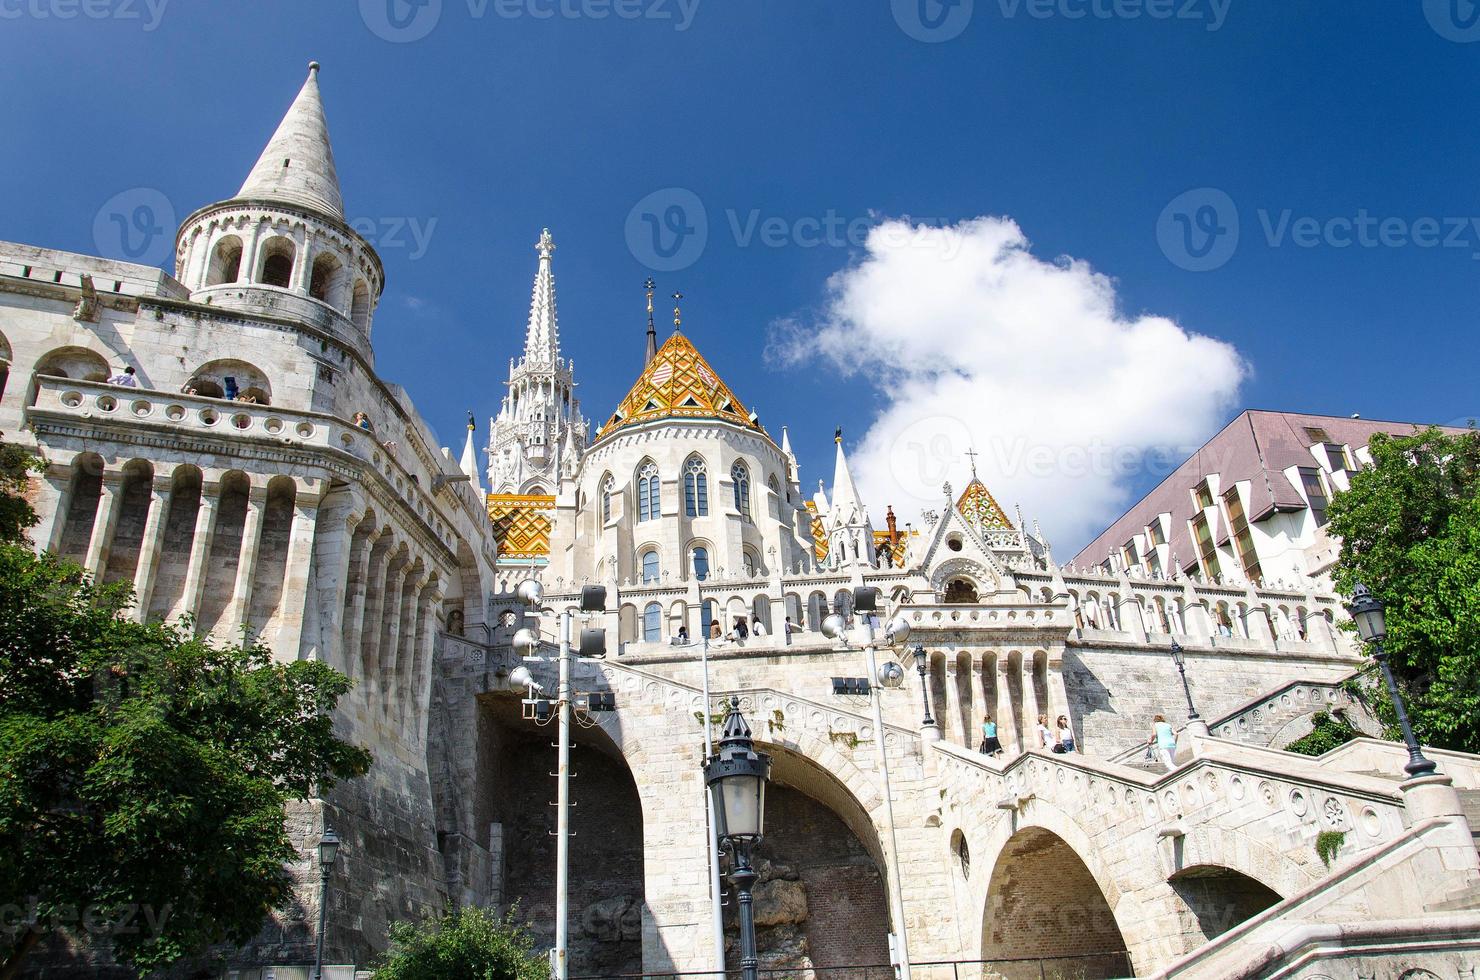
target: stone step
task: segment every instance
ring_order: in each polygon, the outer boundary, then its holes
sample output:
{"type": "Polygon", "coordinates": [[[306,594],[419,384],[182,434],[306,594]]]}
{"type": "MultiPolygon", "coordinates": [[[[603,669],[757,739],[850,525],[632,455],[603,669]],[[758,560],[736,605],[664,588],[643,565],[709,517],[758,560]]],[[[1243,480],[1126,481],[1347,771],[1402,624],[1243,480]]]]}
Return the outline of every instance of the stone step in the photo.
{"type": "Polygon", "coordinates": [[[1425,906],[1428,912],[1437,912],[1462,911],[1476,909],[1480,909],[1480,883],[1437,902],[1425,906]]]}

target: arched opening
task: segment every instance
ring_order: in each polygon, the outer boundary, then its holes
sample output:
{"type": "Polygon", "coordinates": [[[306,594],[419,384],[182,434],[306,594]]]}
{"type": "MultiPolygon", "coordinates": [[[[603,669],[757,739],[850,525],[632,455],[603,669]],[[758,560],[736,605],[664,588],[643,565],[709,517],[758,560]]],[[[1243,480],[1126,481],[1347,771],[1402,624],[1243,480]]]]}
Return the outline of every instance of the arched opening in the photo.
{"type": "MultiPolygon", "coordinates": [[[[296,499],[296,485],[292,478],[280,476],[274,478],[268,485],[260,532],[260,540],[251,598],[251,609],[247,621],[257,634],[270,639],[280,624],[282,598],[287,571],[290,542],[296,499]]],[[[278,651],[284,655],[293,655],[295,651],[278,651]]]]}
{"type": "Polygon", "coordinates": [[[296,247],[292,241],[283,237],[274,237],[263,245],[259,282],[265,285],[286,288],[290,287],[296,254],[296,247]]]}
{"type": "Polygon", "coordinates": [[[1003,847],[994,863],[984,911],[982,959],[992,961],[991,972],[1010,980],[1038,980],[1045,975],[1072,976],[1091,980],[1132,975],[1126,945],[1113,913],[1095,879],[1080,857],[1062,838],[1042,828],[1028,827],[1013,835],[1003,847]]]}
{"type": "Polygon", "coordinates": [[[272,389],[266,373],[251,363],[236,359],[216,359],[198,367],[185,387],[201,397],[223,398],[265,405],[271,404],[272,389]]]}
{"type": "MultiPolygon", "coordinates": [[[[643,805],[630,770],[611,738],[601,727],[572,726],[571,770],[580,776],[571,783],[569,875],[569,969],[572,976],[639,974],[642,970],[642,915],[645,898],[643,805]]],[[[553,946],[556,894],[555,784],[548,776],[556,761],[551,729],[523,718],[516,696],[487,695],[479,699],[474,740],[476,784],[471,794],[472,826],[478,828],[477,838],[461,838],[456,846],[487,854],[476,862],[491,871],[468,885],[481,890],[488,881],[486,904],[499,907],[519,901],[520,918],[532,924],[536,946],[553,946]]],[[[698,808],[702,827],[703,801],[698,808]]]]}
{"type": "Polygon", "coordinates": [[[102,489],[103,461],[97,454],[87,453],[78,456],[74,462],[71,486],[68,496],[68,507],[58,549],[61,556],[81,562],[87,555],[102,489]]]}
{"type": "Polygon", "coordinates": [[[309,288],[310,296],[337,309],[341,307],[342,278],[343,266],[336,255],[324,251],[315,257],[312,267],[309,288]]]}
{"type": "Polygon", "coordinates": [[[642,638],[644,642],[653,643],[661,642],[662,636],[662,612],[661,605],[656,602],[649,602],[644,609],[642,625],[642,638]]]}
{"type": "Polygon", "coordinates": [[[173,619],[187,612],[183,607],[184,590],[202,493],[202,471],[194,465],[184,464],[176,468],[172,474],[168,513],[166,517],[164,537],[148,614],[151,619],[173,619]]]}
{"type": "Polygon", "coordinates": [[[640,562],[642,584],[650,584],[657,583],[660,578],[660,563],[659,554],[656,548],[651,548],[642,553],[640,562]]]}
{"type": "Polygon", "coordinates": [[[977,727],[974,722],[975,708],[973,701],[972,669],[973,663],[971,653],[961,652],[956,655],[955,668],[955,688],[956,700],[959,716],[959,731],[961,744],[968,748],[972,748],[977,727]]]}
{"type": "Polygon", "coordinates": [[[1237,871],[1222,866],[1202,865],[1183,869],[1167,880],[1182,901],[1205,940],[1211,940],[1281,901],[1282,897],[1264,884],[1237,871]]]}
{"type": "Polygon", "coordinates": [[[638,637],[638,614],[636,605],[628,603],[621,606],[619,610],[619,630],[618,641],[623,644],[636,641],[638,637]]]}
{"type": "Polygon", "coordinates": [[[133,581],[141,554],[152,497],[153,467],[145,460],[132,460],[124,466],[122,482],[118,489],[118,514],[103,573],[103,582],[133,581]]]}
{"type": "Polygon", "coordinates": [[[957,577],[948,581],[945,588],[943,600],[946,604],[973,604],[979,601],[978,591],[976,587],[969,579],[962,577],[957,577]]]}
{"type": "Polygon", "coordinates": [[[40,359],[34,372],[36,377],[49,377],[91,382],[105,382],[110,376],[108,362],[100,353],[81,347],[65,347],[49,352],[40,359]]]}
{"type": "Polygon", "coordinates": [[[219,240],[212,251],[205,282],[206,286],[235,283],[239,280],[243,251],[243,243],[238,235],[226,235],[219,240]]]}
{"type": "Polygon", "coordinates": [[[356,280],[353,290],[350,315],[353,326],[362,333],[368,334],[370,314],[370,295],[369,288],[364,280],[356,280]]]}
{"type": "MultiPolygon", "coordinates": [[[[765,837],[756,852],[763,872],[755,890],[758,953],[762,969],[796,971],[842,969],[888,962],[889,906],[881,850],[868,814],[839,780],[806,757],[778,745],[761,744],[757,747],[773,756],[773,777],[765,798],[765,837]]],[[[731,969],[739,969],[737,922],[733,903],[727,913],[727,959],[731,969]]]]}
{"type": "Polygon", "coordinates": [[[828,605],[826,595],[820,591],[811,593],[808,598],[807,617],[807,628],[813,632],[820,632],[823,619],[828,615],[828,605]]]}
{"type": "Polygon", "coordinates": [[[214,531],[206,564],[206,581],[197,622],[198,632],[204,636],[225,625],[225,617],[234,595],[250,493],[250,482],[244,473],[233,471],[222,478],[214,531]]]}

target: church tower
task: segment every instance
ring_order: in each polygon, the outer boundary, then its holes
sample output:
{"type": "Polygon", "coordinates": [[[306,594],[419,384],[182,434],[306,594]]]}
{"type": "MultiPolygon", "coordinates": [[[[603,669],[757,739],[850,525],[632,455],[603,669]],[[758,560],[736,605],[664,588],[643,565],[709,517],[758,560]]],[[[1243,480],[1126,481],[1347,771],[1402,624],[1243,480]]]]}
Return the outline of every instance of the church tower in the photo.
{"type": "Polygon", "coordinates": [[[184,220],[176,239],[176,278],[190,290],[191,301],[247,312],[290,317],[324,331],[371,360],[370,332],[372,316],[384,286],[382,262],[371,244],[348,225],[318,82],[319,64],[311,63],[307,79],[239,191],[231,199],[206,206],[184,220]]]}
{"type": "Polygon", "coordinates": [[[511,360],[506,392],[498,416],[491,421],[488,475],[490,493],[500,494],[556,495],[561,480],[571,478],[585,445],[585,424],[574,394],[573,365],[560,357],[556,296],[552,264],[556,247],[548,229],[544,229],[536,247],[538,257],[523,355],[516,361],[511,360]]]}
{"type": "Polygon", "coordinates": [[[873,528],[852,476],[843,445],[842,430],[838,429],[835,437],[836,447],[835,470],[830,504],[820,488],[816,499],[825,538],[828,543],[826,562],[832,569],[874,565],[876,560],[873,528]]]}

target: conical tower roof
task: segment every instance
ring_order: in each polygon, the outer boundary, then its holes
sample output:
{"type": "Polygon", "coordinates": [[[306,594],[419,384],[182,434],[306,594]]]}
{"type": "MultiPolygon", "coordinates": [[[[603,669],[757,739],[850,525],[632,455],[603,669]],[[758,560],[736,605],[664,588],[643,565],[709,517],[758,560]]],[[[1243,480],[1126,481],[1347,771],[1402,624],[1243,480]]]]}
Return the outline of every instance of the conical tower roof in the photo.
{"type": "Polygon", "coordinates": [[[534,282],[526,337],[525,358],[532,363],[555,363],[559,355],[559,337],[557,307],[552,262],[555,245],[549,229],[545,228],[535,248],[540,259],[534,282]]]}
{"type": "Polygon", "coordinates": [[[721,420],[757,431],[763,431],[740,401],[683,333],[675,331],[656,353],[600,433],[603,438],[624,427],[661,418],[710,419],[721,420]]]}
{"type": "Polygon", "coordinates": [[[237,198],[274,202],[309,208],[341,222],[345,222],[345,213],[326,121],[317,80],[319,65],[315,62],[310,65],[308,78],[238,193],[237,198]]]}
{"type": "Polygon", "coordinates": [[[973,528],[980,532],[992,530],[1011,530],[1013,526],[1007,515],[984,484],[973,473],[973,478],[957,500],[956,507],[959,512],[973,528]]]}

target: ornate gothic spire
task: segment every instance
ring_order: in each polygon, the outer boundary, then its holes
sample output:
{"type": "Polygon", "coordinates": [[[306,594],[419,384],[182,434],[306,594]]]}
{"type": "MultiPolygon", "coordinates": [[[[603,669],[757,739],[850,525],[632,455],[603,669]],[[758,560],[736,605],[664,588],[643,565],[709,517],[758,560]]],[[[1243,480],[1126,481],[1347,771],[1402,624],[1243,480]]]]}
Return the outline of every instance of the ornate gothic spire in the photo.
{"type": "Polygon", "coordinates": [[[484,493],[477,460],[477,450],[475,445],[474,434],[476,428],[472,411],[468,415],[467,433],[465,445],[460,462],[460,468],[470,479],[471,485],[480,498],[484,493]]]}
{"type": "Polygon", "coordinates": [[[647,303],[647,324],[645,366],[651,364],[657,352],[657,344],[653,302],[655,286],[655,281],[651,277],[646,280],[645,284],[647,303]]]}
{"type": "Polygon", "coordinates": [[[832,488],[832,512],[839,521],[857,521],[864,522],[866,513],[848,464],[843,444],[841,427],[835,435],[836,448],[835,471],[832,488]]]}
{"type": "Polygon", "coordinates": [[[320,66],[315,62],[310,64],[308,78],[238,193],[237,198],[261,200],[309,208],[341,222],[345,221],[343,201],[317,79],[320,66]]]}
{"type": "Polygon", "coordinates": [[[559,354],[558,321],[552,259],[556,246],[547,227],[535,247],[539,257],[538,269],[534,281],[524,355],[528,362],[556,364],[559,354]]]}

